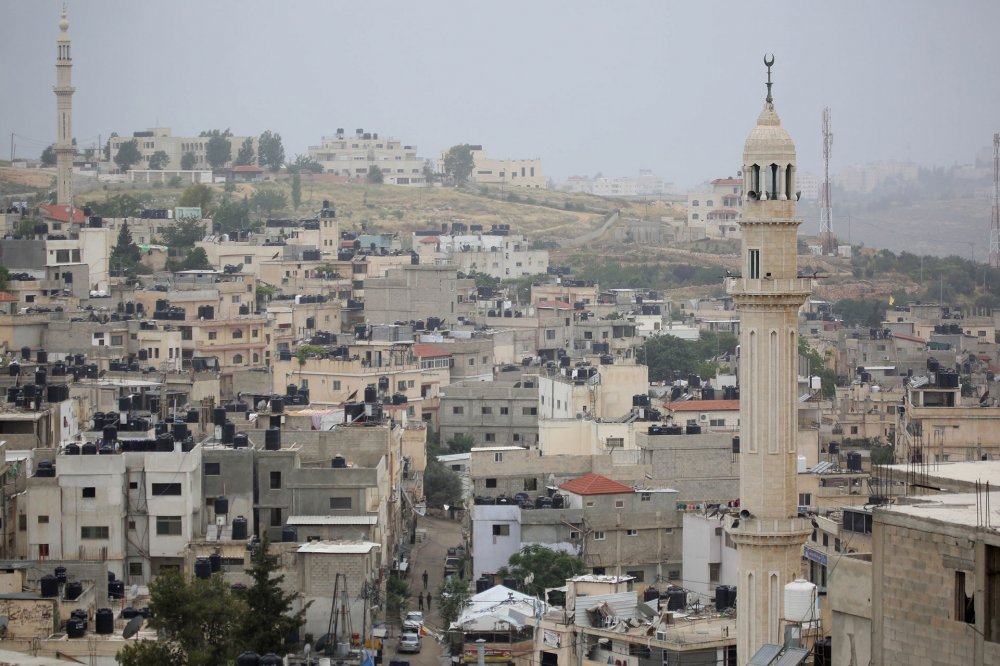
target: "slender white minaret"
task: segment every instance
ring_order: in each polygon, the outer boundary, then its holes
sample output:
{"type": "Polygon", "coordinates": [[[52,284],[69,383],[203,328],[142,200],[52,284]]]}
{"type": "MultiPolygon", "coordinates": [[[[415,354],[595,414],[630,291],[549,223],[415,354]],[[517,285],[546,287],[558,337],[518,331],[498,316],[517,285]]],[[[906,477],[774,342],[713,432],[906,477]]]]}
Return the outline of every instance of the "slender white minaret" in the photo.
{"type": "Polygon", "coordinates": [[[72,63],[68,30],[69,24],[64,6],[59,23],[60,33],[57,43],[56,82],[54,89],[57,101],[57,140],[55,146],[57,165],[57,205],[69,207],[72,203],[72,167],[75,151],[72,141],[72,96],[75,90],[71,83],[72,63]]]}
{"type": "Polygon", "coordinates": [[[795,189],[796,161],[794,144],[775,113],[771,91],[771,67],[775,59],[765,56],[768,73],[766,104],[745,144],[743,167],[745,210],[741,221],[743,265],[741,276],[727,279],[727,291],[732,295],[740,316],[740,412],[741,434],[740,470],[740,516],[730,516],[727,530],[738,548],[737,614],[738,618],[738,664],[746,664],[763,643],[783,643],[783,587],[800,576],[803,543],[811,530],[807,519],[797,517],[797,402],[798,310],[812,291],[812,280],[799,277],[797,265],[797,228],[801,222],[795,218],[795,189]]]}

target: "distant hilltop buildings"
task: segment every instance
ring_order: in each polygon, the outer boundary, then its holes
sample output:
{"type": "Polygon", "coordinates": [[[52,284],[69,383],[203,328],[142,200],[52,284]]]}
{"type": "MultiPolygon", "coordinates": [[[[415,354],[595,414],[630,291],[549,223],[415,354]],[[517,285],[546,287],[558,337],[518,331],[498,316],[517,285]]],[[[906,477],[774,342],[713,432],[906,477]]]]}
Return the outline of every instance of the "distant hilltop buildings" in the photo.
{"type": "Polygon", "coordinates": [[[333,137],[322,137],[320,145],[308,147],[308,157],[321,165],[326,173],[332,173],[348,178],[365,178],[373,165],[382,171],[384,183],[399,185],[426,185],[426,178],[424,174],[425,160],[417,156],[416,146],[403,144],[400,140],[370,132],[365,132],[363,128],[356,129],[353,135],[346,134],[343,128],[338,128],[333,137]]]}
{"type": "MultiPolygon", "coordinates": [[[[161,166],[165,170],[180,170],[185,154],[190,153],[192,157],[191,170],[207,170],[212,168],[207,157],[207,145],[212,137],[206,136],[189,137],[173,136],[170,128],[149,128],[145,130],[133,132],[131,136],[115,136],[110,139],[110,155],[116,155],[122,144],[135,139],[141,158],[134,168],[138,170],[148,169],[150,161],[154,154],[161,151],[167,154],[167,162],[161,166]]],[[[255,156],[258,151],[258,136],[229,136],[231,151],[229,165],[235,159],[240,148],[247,139],[251,140],[255,156]]]]}
{"type": "Polygon", "coordinates": [[[673,184],[665,181],[648,169],[641,169],[637,177],[620,176],[616,177],[608,177],[598,174],[593,177],[585,176],[571,176],[559,185],[558,189],[570,192],[592,194],[598,196],[665,196],[674,193],[673,184]]]}

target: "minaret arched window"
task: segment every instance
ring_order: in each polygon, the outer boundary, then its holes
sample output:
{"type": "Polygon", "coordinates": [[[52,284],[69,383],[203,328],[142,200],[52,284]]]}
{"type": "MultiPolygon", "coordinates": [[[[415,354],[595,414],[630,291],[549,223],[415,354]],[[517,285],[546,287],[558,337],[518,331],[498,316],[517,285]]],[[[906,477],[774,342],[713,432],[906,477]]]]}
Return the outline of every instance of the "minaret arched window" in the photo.
{"type": "Polygon", "coordinates": [[[785,177],[784,181],[785,189],[785,198],[789,200],[793,200],[794,190],[794,165],[788,164],[785,169],[785,177]]]}
{"type": "Polygon", "coordinates": [[[779,191],[778,180],[778,176],[779,170],[776,164],[772,163],[768,167],[766,175],[767,179],[766,186],[767,198],[773,200],[778,198],[779,191]]]}
{"type": "Polygon", "coordinates": [[[756,164],[751,166],[750,177],[750,190],[757,193],[758,197],[759,197],[761,191],[760,184],[760,166],[756,164]]]}

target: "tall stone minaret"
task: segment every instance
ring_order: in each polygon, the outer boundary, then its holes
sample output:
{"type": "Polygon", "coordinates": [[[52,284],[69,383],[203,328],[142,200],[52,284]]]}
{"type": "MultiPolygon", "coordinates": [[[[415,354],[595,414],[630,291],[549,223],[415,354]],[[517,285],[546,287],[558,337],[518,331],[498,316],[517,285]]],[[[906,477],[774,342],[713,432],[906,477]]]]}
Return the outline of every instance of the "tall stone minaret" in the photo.
{"type": "Polygon", "coordinates": [[[738,664],[746,664],[762,644],[783,642],[783,586],[800,576],[803,543],[811,530],[808,520],[797,517],[797,403],[798,311],[812,291],[812,279],[798,277],[797,265],[796,172],[795,146],[775,111],[771,93],[773,56],[764,58],[768,72],[766,104],[744,145],[743,168],[745,201],[742,221],[742,276],[727,279],[727,292],[732,295],[740,315],[740,415],[741,433],[740,472],[740,515],[730,515],[727,529],[738,549],[737,605],[738,625],[738,664]]]}
{"type": "Polygon", "coordinates": [[[68,30],[69,24],[64,6],[59,24],[60,34],[57,41],[56,82],[54,89],[57,101],[57,140],[55,146],[57,165],[57,206],[72,206],[72,167],[75,151],[72,141],[72,96],[75,90],[71,83],[72,63],[68,30]]]}

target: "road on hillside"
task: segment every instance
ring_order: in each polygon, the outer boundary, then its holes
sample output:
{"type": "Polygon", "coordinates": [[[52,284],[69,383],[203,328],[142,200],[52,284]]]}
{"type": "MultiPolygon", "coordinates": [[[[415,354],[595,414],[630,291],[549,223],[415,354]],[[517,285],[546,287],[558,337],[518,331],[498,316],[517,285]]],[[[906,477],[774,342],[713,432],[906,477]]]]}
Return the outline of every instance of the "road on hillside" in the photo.
{"type": "Polygon", "coordinates": [[[459,522],[439,518],[419,517],[416,528],[425,532],[424,540],[415,544],[410,554],[408,583],[411,593],[406,610],[420,610],[416,594],[426,595],[428,590],[432,596],[431,612],[427,611],[425,602],[424,610],[425,622],[428,632],[423,638],[421,652],[417,654],[398,653],[398,641],[401,631],[398,624],[392,627],[392,635],[388,640],[384,651],[383,666],[388,666],[389,660],[408,660],[412,666],[439,666],[450,663],[449,657],[444,654],[445,648],[443,641],[445,628],[438,612],[438,589],[443,581],[443,566],[448,548],[462,544],[462,527],[459,522]],[[422,575],[426,569],[428,576],[427,592],[423,588],[422,575]]]}

